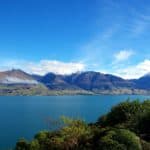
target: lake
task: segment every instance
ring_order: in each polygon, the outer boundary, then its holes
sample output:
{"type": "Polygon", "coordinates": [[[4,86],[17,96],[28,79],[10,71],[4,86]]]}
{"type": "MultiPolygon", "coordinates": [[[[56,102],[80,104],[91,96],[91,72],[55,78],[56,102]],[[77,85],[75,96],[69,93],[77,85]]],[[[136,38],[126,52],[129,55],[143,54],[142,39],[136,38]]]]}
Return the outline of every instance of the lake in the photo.
{"type": "Polygon", "coordinates": [[[13,147],[18,139],[22,137],[29,139],[33,138],[34,134],[41,130],[50,129],[49,123],[48,122],[49,118],[56,119],[63,115],[76,118],[81,118],[88,122],[93,122],[97,120],[99,116],[103,115],[109,111],[111,107],[128,98],[132,100],[138,98],[142,101],[146,99],[150,98],[150,96],[132,95],[98,95],[96,96],[38,96],[14,96],[10,97],[6,96],[1,96],[0,99],[0,149],[4,150],[13,147]]]}

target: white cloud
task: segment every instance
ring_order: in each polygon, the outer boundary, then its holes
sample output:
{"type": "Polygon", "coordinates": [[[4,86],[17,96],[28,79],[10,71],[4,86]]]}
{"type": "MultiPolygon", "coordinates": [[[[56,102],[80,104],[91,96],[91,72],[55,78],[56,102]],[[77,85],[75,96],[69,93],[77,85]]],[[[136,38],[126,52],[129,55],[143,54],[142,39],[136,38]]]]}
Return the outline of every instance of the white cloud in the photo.
{"type": "Polygon", "coordinates": [[[64,62],[53,60],[41,60],[40,62],[36,62],[20,61],[10,61],[10,64],[9,62],[1,67],[1,70],[5,70],[14,68],[21,69],[27,72],[32,74],[36,74],[43,75],[49,72],[51,72],[59,74],[70,74],[75,72],[82,71],[85,69],[85,64],[78,62],[64,62]]]}
{"type": "MultiPolygon", "coordinates": [[[[34,62],[22,61],[16,60],[18,61],[10,61],[10,64],[8,60],[7,63],[8,64],[0,62],[2,63],[1,64],[0,70],[2,71],[14,68],[17,69],[21,69],[31,74],[36,74],[43,75],[49,72],[53,72],[59,74],[69,74],[80,71],[85,71],[87,70],[89,65],[84,63],[78,62],[65,62],[54,60],[42,60],[38,62],[34,62]]],[[[146,59],[136,64],[131,66],[127,65],[126,67],[120,63],[115,64],[115,66],[108,66],[111,67],[107,70],[104,69],[107,69],[101,66],[101,70],[99,70],[101,65],[93,64],[93,69],[93,71],[99,71],[105,73],[113,74],[124,78],[127,79],[138,78],[150,72],[150,59],[146,59]],[[95,67],[94,66],[95,65],[96,65],[96,67],[95,67]]]]}
{"type": "Polygon", "coordinates": [[[128,57],[130,57],[135,53],[131,50],[122,50],[120,51],[114,55],[115,59],[115,62],[125,61],[126,60],[130,58],[128,57]]]}
{"type": "Polygon", "coordinates": [[[114,74],[118,75],[127,79],[138,78],[148,73],[150,73],[150,59],[145,59],[144,61],[137,64],[138,65],[131,66],[124,68],[116,70],[116,72],[114,74]]]}

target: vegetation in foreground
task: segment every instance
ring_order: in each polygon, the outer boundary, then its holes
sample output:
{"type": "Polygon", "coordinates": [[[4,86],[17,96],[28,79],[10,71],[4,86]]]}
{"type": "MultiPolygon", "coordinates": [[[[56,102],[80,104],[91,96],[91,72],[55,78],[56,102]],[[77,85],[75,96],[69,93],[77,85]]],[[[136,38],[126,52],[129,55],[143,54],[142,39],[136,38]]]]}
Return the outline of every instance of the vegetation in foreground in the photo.
{"type": "Polygon", "coordinates": [[[129,101],[123,102],[112,108],[110,112],[103,116],[99,118],[97,122],[93,124],[87,124],[81,120],[75,120],[63,117],[62,116],[62,121],[57,124],[58,129],[53,131],[43,131],[36,134],[33,140],[29,142],[23,139],[19,140],[16,144],[15,150],[150,150],[150,99],[143,102],[137,101],[129,101]]]}

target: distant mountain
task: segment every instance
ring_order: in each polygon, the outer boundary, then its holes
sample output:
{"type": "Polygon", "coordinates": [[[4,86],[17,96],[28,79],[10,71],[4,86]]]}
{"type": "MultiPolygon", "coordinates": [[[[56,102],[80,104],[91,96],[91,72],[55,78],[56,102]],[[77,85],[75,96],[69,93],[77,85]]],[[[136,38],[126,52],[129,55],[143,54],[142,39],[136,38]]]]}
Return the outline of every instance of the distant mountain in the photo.
{"type": "Polygon", "coordinates": [[[150,74],[148,74],[136,80],[134,80],[135,86],[135,88],[141,89],[145,89],[150,90],[150,74]]]}
{"type": "MultiPolygon", "coordinates": [[[[49,73],[42,77],[41,80],[38,81],[42,83],[51,90],[81,90],[90,91],[94,93],[111,94],[121,94],[125,93],[130,94],[140,94],[144,93],[145,94],[150,92],[148,90],[147,92],[149,86],[148,86],[145,88],[142,87],[144,86],[140,85],[145,83],[140,83],[141,78],[138,80],[126,80],[122,78],[109,74],[104,74],[97,72],[92,71],[88,71],[86,72],[76,73],[69,75],[58,75],[53,73],[49,73]]],[[[150,82],[150,79],[149,81],[146,82],[150,82]]]]}
{"type": "Polygon", "coordinates": [[[77,89],[81,89],[74,84],[71,84],[66,80],[67,76],[54,74],[55,73],[49,73],[42,77],[40,81],[40,82],[44,84],[44,85],[50,89],[60,90],[64,90],[66,89],[70,90],[77,89]]]}
{"type": "Polygon", "coordinates": [[[132,87],[134,83],[127,80],[125,80],[119,77],[107,74],[103,74],[98,72],[88,71],[90,72],[85,72],[78,74],[73,74],[67,77],[66,76],[66,80],[67,82],[77,86],[86,90],[93,90],[98,89],[102,90],[118,88],[122,88],[127,87],[125,88],[130,88],[132,87]]]}
{"type": "Polygon", "coordinates": [[[13,70],[2,72],[0,72],[0,84],[37,84],[38,82],[30,75],[26,73],[21,70],[17,70],[13,69],[13,70]]]}
{"type": "Polygon", "coordinates": [[[65,94],[70,94],[74,93],[81,94],[132,94],[150,94],[150,75],[146,75],[138,79],[130,80],[126,80],[122,78],[109,74],[105,74],[97,72],[91,71],[84,72],[71,74],[72,75],[60,75],[52,73],[49,73],[43,76],[35,75],[31,75],[22,71],[23,70],[9,70],[11,71],[0,72],[0,95],[9,93],[13,94],[16,93],[20,93],[20,90],[23,95],[25,90],[26,92],[24,93],[29,93],[32,95],[36,95],[38,92],[38,96],[39,95],[65,94]]]}

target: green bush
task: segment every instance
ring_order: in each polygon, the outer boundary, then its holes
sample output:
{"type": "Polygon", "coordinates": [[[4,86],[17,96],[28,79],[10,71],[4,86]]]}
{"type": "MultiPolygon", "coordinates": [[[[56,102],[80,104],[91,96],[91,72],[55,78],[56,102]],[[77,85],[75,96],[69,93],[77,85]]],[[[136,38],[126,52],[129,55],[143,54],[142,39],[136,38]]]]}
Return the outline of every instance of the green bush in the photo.
{"type": "Polygon", "coordinates": [[[150,141],[150,109],[149,111],[145,111],[144,113],[138,115],[138,117],[134,120],[133,125],[134,130],[139,136],[145,140],[150,141]]]}
{"type": "Polygon", "coordinates": [[[102,117],[99,118],[98,123],[103,126],[112,126],[124,123],[128,124],[127,123],[129,122],[135,117],[137,113],[141,113],[143,110],[143,108],[140,102],[139,101],[135,101],[131,102],[127,101],[125,102],[123,102],[112,108],[110,112],[106,115],[102,117]]]}
{"type": "Polygon", "coordinates": [[[30,145],[29,149],[32,150],[40,150],[40,145],[38,141],[39,140],[32,140],[30,144],[30,145]]]}
{"type": "Polygon", "coordinates": [[[23,139],[16,142],[16,146],[15,150],[150,150],[150,102],[149,100],[143,102],[135,101],[130,102],[130,101],[123,102],[112,108],[110,112],[100,118],[97,123],[87,124],[83,121],[79,119],[76,120],[64,117],[60,117],[62,118],[56,123],[59,123],[59,129],[52,131],[42,131],[35,135],[34,139],[30,143],[23,139]]]}
{"type": "Polygon", "coordinates": [[[28,142],[24,139],[20,139],[16,144],[15,150],[29,150],[29,146],[28,142]]]}
{"type": "Polygon", "coordinates": [[[104,129],[97,134],[96,137],[94,137],[93,141],[96,141],[94,145],[95,145],[95,147],[99,150],[139,150],[143,149],[141,147],[140,138],[136,136],[133,132],[129,131],[130,130],[122,129],[111,128],[109,129],[104,129]]]}

